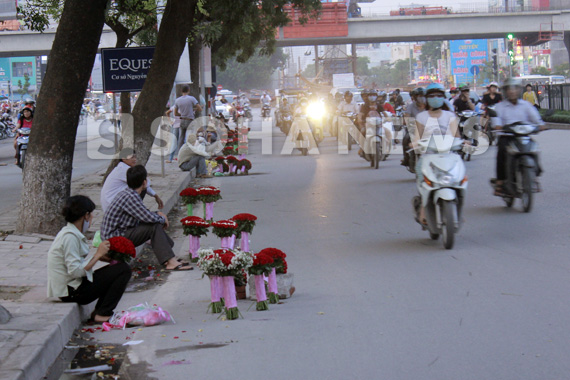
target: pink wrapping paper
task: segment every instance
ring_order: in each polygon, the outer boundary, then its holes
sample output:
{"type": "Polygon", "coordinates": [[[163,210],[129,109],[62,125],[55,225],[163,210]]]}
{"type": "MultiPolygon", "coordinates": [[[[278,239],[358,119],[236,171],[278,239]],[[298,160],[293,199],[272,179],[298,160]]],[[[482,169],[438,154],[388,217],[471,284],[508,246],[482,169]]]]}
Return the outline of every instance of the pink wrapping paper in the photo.
{"type": "Polygon", "coordinates": [[[263,275],[256,275],[254,276],[255,280],[256,294],[257,302],[260,302],[268,300],[267,299],[265,288],[265,284],[264,282],[263,275]]]}
{"type": "Polygon", "coordinates": [[[238,157],[239,160],[242,160],[246,158],[246,155],[244,154],[240,154],[238,157]]]}
{"type": "Polygon", "coordinates": [[[233,173],[235,165],[233,164],[229,164],[229,172],[232,173],[233,173]]]}
{"type": "Polygon", "coordinates": [[[229,237],[222,237],[221,240],[221,248],[224,249],[232,249],[231,244],[231,238],[229,237]]]}
{"type": "Polygon", "coordinates": [[[189,247],[190,245],[189,251],[191,255],[192,258],[197,258],[198,256],[197,252],[200,248],[200,238],[195,236],[190,235],[189,238],[189,247]]]}
{"type": "Polygon", "coordinates": [[[249,233],[247,232],[241,232],[240,246],[241,250],[245,252],[249,252],[250,251],[249,242],[249,233]]]}
{"type": "Polygon", "coordinates": [[[236,235],[232,235],[229,239],[230,239],[230,249],[234,249],[235,245],[236,237],[236,235]]]}
{"type": "Polygon", "coordinates": [[[218,298],[222,298],[223,296],[223,281],[221,276],[214,276],[217,283],[218,298]]]}
{"type": "Polygon", "coordinates": [[[224,295],[225,305],[227,309],[237,307],[237,302],[235,289],[234,276],[223,276],[222,281],[223,279],[223,283],[224,295]]]}
{"type": "Polygon", "coordinates": [[[278,289],[276,277],[276,269],[274,268],[272,268],[272,270],[269,275],[268,282],[268,290],[271,294],[272,293],[278,294],[278,289]]]}
{"type": "Polygon", "coordinates": [[[220,301],[221,293],[222,293],[220,287],[219,276],[210,276],[210,280],[211,298],[211,302],[218,302],[220,301]]]}
{"type": "Polygon", "coordinates": [[[213,219],[214,207],[214,203],[212,202],[208,203],[206,203],[206,216],[205,220],[211,220],[213,219]]]}

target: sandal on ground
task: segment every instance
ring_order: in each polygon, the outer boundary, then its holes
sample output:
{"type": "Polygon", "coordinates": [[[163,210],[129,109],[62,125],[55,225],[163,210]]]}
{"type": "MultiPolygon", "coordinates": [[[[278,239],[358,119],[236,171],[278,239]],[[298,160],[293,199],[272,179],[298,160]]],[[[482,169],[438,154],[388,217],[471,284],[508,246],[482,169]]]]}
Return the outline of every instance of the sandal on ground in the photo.
{"type": "Polygon", "coordinates": [[[189,271],[195,269],[192,267],[186,267],[182,264],[180,264],[174,268],[171,269],[165,268],[166,271],[189,271]]]}
{"type": "Polygon", "coordinates": [[[177,261],[184,266],[189,266],[190,264],[191,263],[183,260],[184,259],[178,258],[177,257],[177,261]]]}

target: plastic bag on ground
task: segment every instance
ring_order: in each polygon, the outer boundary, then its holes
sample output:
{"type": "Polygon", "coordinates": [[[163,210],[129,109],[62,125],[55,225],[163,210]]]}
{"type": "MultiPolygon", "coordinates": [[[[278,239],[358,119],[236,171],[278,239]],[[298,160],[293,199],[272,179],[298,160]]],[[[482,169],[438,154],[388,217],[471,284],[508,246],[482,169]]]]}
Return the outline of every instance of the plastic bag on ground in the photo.
{"type": "Polygon", "coordinates": [[[147,303],[134,306],[123,312],[119,313],[115,313],[109,321],[110,324],[124,329],[127,326],[152,326],[171,321],[174,322],[174,320],[168,312],[156,305],[150,305],[147,303]]]}

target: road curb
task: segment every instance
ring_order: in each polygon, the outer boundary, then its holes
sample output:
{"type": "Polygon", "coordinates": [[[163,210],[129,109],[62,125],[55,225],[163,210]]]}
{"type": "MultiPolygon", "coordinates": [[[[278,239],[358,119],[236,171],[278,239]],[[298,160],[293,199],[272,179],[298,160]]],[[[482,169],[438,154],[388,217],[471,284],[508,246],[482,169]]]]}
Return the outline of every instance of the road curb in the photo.
{"type": "Polygon", "coordinates": [[[545,124],[547,128],[551,129],[562,130],[570,130],[570,124],[555,123],[551,123],[547,122],[545,124]]]}

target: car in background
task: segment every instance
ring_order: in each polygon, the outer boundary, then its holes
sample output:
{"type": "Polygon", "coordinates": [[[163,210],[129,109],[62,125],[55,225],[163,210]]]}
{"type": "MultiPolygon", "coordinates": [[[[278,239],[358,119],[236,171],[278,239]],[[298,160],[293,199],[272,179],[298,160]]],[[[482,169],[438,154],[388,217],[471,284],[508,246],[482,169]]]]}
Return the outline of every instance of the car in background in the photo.
{"type": "Polygon", "coordinates": [[[215,103],[216,113],[219,114],[221,113],[224,117],[224,118],[229,120],[231,117],[230,109],[232,108],[231,103],[228,98],[228,103],[224,104],[220,100],[216,100],[215,103]]]}

